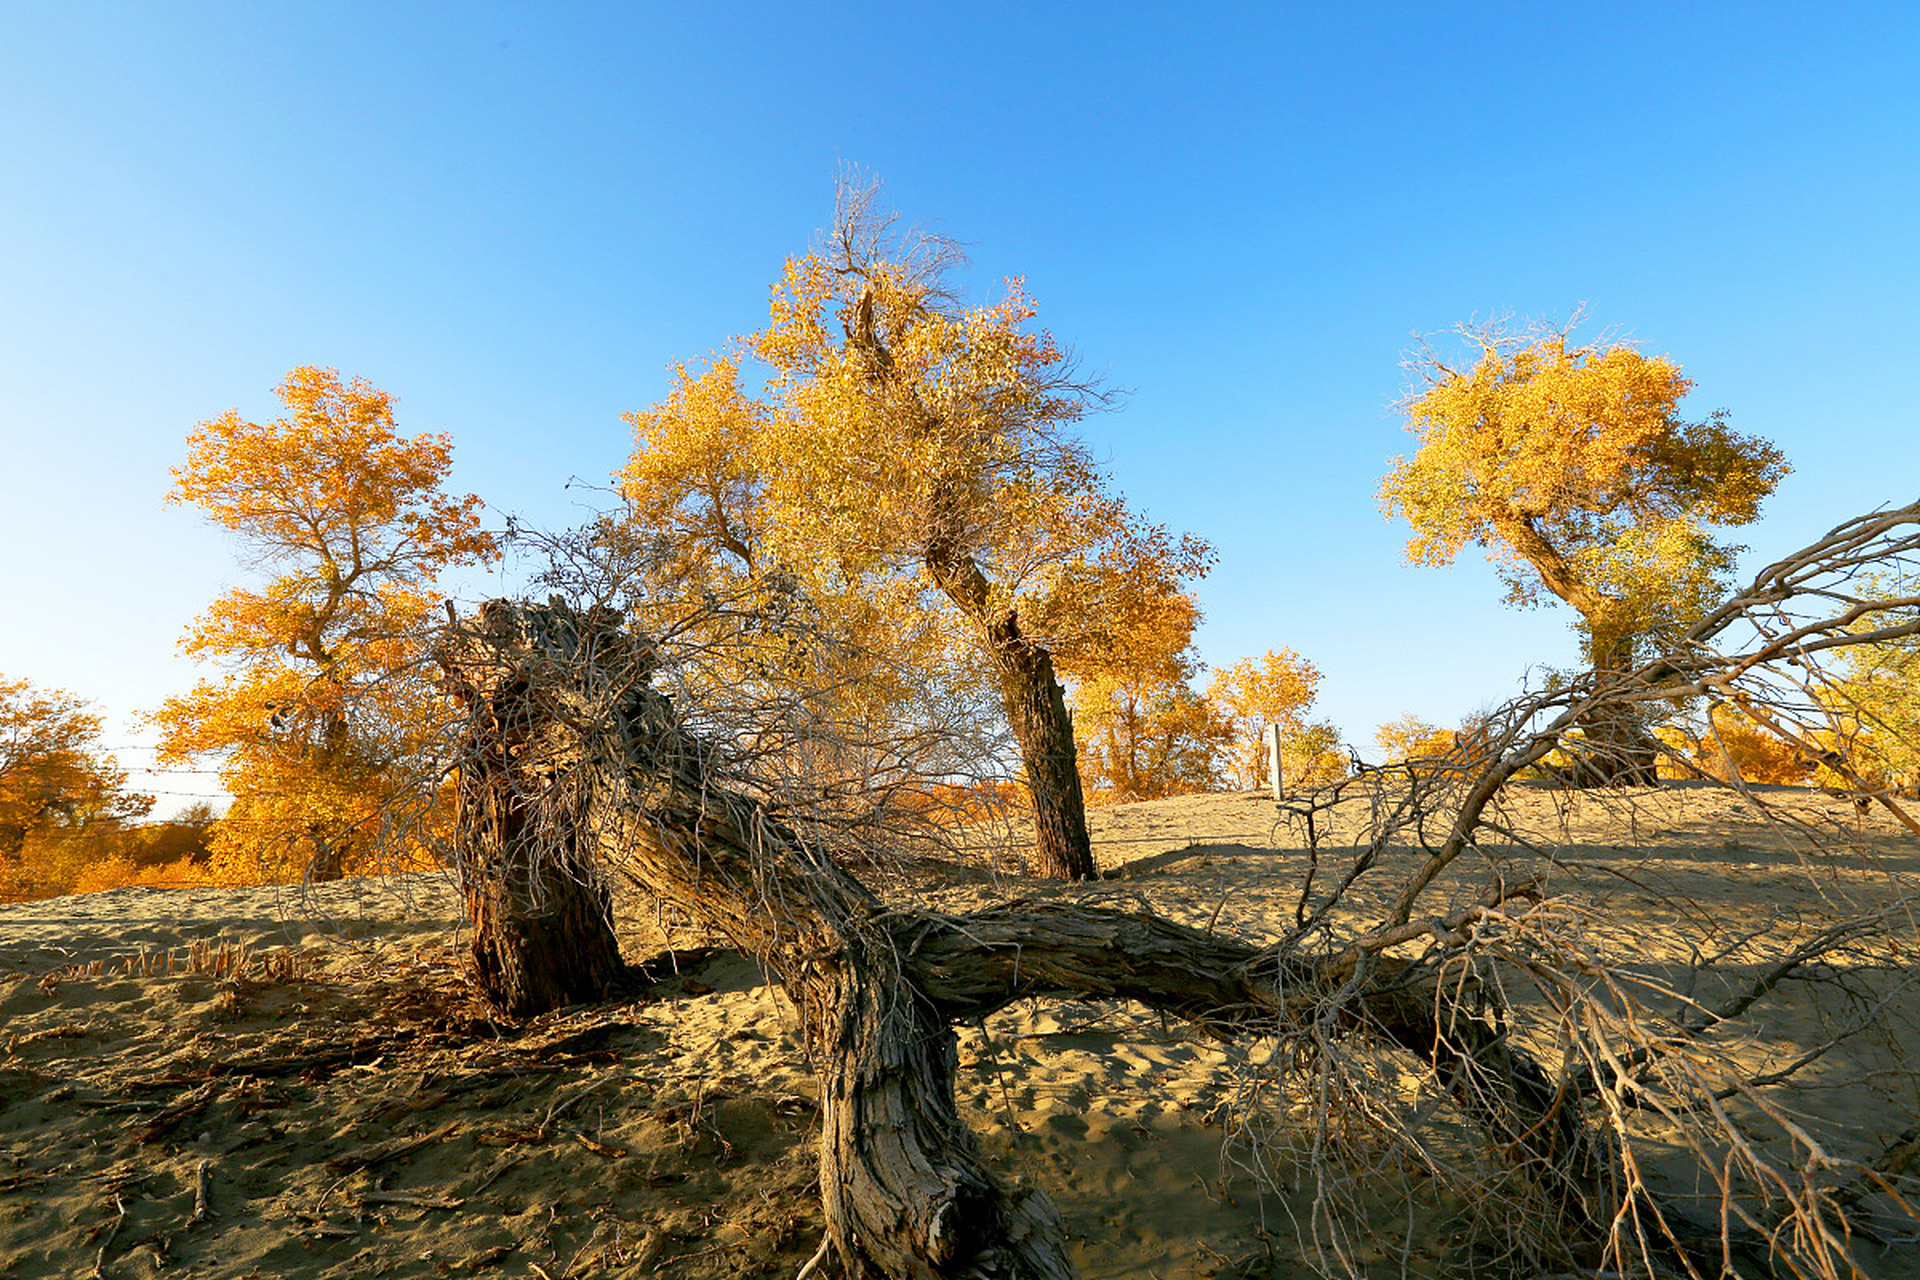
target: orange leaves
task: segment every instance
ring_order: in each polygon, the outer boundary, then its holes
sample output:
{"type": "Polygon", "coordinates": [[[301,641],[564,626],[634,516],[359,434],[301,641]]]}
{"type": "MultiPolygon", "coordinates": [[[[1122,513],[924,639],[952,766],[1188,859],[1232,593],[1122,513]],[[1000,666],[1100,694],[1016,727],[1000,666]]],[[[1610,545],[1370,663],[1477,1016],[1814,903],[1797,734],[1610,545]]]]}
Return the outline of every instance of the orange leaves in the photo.
{"type": "Polygon", "coordinates": [[[1378,491],[1384,513],[1404,517],[1413,528],[1406,555],[1417,564],[1445,565],[1469,542],[1490,548],[1515,604],[1533,603],[1542,589],[1576,606],[1589,628],[1591,649],[1608,649],[1624,637],[1682,623],[1712,597],[1732,554],[1706,537],[1701,526],[1749,523],[1788,467],[1772,444],[1731,432],[1719,414],[1698,425],[1679,418],[1679,402],[1693,387],[1675,363],[1622,345],[1577,345],[1559,330],[1510,331],[1492,326],[1462,332],[1478,349],[1478,361],[1464,374],[1425,351],[1415,367],[1427,385],[1404,404],[1409,429],[1421,442],[1413,458],[1398,458],[1378,491]]]}
{"type": "MultiPolygon", "coordinates": [[[[1822,745],[1842,745],[1855,773],[1910,797],[1920,793],[1920,637],[1910,636],[1846,649],[1834,676],[1815,695],[1829,725],[1833,741],[1822,745]]],[[[1882,580],[1869,589],[1869,597],[1879,597],[1883,606],[1855,624],[1860,631],[1914,621],[1911,609],[1894,610],[1883,603],[1891,595],[1906,594],[1912,587],[1897,581],[1882,580]]],[[[1822,782],[1836,780],[1823,775],[1822,782]]]]}
{"type": "Polygon", "coordinates": [[[1084,606],[1180,594],[1182,581],[1204,572],[1211,553],[1195,539],[1176,539],[1130,515],[1067,429],[1102,399],[1097,389],[1074,381],[1064,352],[1048,332],[1031,326],[1036,310],[1018,277],[987,305],[961,305],[943,275],[959,259],[948,243],[893,234],[857,194],[821,251],[788,260],[772,291],[768,324],[744,345],[771,373],[764,397],[744,392],[738,358],[727,357],[697,375],[681,367],[665,401],[627,419],[636,429],[636,451],[619,478],[634,524],[689,552],[683,559],[750,573],[778,563],[815,580],[836,576],[844,583],[899,577],[919,579],[929,553],[963,557],[978,565],[987,583],[984,611],[1019,610],[1027,630],[1070,646],[1089,629],[1084,606]]]}
{"type": "Polygon", "coordinates": [[[615,478],[633,521],[661,537],[686,564],[722,551],[735,562],[734,569],[751,572],[766,536],[761,458],[764,434],[774,414],[769,405],[746,396],[740,385],[737,361],[723,359],[697,378],[679,365],[669,397],[651,410],[623,415],[635,433],[635,453],[615,478]]]}
{"type": "Polygon", "coordinates": [[[1482,335],[1483,357],[1469,374],[1441,374],[1406,406],[1409,427],[1423,446],[1412,461],[1399,460],[1380,490],[1386,511],[1406,515],[1417,531],[1408,555],[1424,563],[1446,564],[1465,542],[1497,538],[1494,514],[1555,524],[1628,507],[1637,515],[1671,505],[1672,487],[1655,474],[1660,446],[1684,426],[1676,418],[1678,402],[1692,387],[1673,363],[1626,348],[1569,347],[1564,334],[1554,333],[1529,341],[1495,334],[1482,335]]]}
{"type": "MultiPolygon", "coordinates": [[[[1134,800],[1211,788],[1215,760],[1230,730],[1187,683],[1199,664],[1190,644],[1201,611],[1195,598],[1181,590],[1178,573],[1171,563],[1148,556],[1116,556],[1110,561],[1066,566],[1025,616],[1030,630],[1048,639],[1062,675],[1069,679],[1082,788],[1099,799],[1134,800]]],[[[1161,529],[1156,545],[1164,552],[1169,541],[1161,529]]]]}
{"type": "Polygon", "coordinates": [[[324,666],[332,662],[329,646],[346,637],[375,645],[418,620],[434,601],[416,586],[448,566],[489,561],[498,555],[491,535],[480,527],[478,497],[451,498],[439,489],[451,465],[451,444],[444,434],[400,438],[394,431],[391,396],[358,379],[345,385],[334,370],[302,366],[276,390],[290,415],[264,424],[245,421],[232,411],[190,432],[188,463],[177,469],[168,501],[201,506],[213,520],[238,533],[248,558],[279,573],[262,590],[239,589],[212,605],[183,644],[190,651],[226,656],[283,652],[324,666]]]}
{"type": "Polygon", "coordinates": [[[1377,727],[1374,736],[1389,765],[1420,761],[1438,761],[1446,759],[1454,752],[1458,735],[1427,722],[1411,713],[1377,727]]]}
{"type": "Polygon", "coordinates": [[[968,309],[955,304],[927,263],[881,256],[831,261],[818,254],[790,261],[774,293],[768,326],[751,339],[752,349],[775,373],[771,391],[779,405],[778,430],[766,439],[761,464],[781,526],[798,541],[912,559],[933,539],[955,540],[978,552],[1033,540],[1021,491],[1044,487],[1047,474],[1080,463],[1080,449],[1059,434],[1087,409],[1085,390],[1060,377],[1065,358],[1049,334],[1025,328],[1035,314],[1017,279],[993,305],[968,309]]]}
{"type": "Polygon", "coordinates": [[[1076,736],[1083,787],[1101,800],[1127,801],[1211,790],[1216,780],[1216,759],[1232,732],[1202,697],[1182,682],[1148,675],[1131,680],[1106,674],[1076,683],[1073,693],[1076,736]]]}
{"type": "Polygon", "coordinates": [[[1812,778],[1818,765],[1798,748],[1737,711],[1723,707],[1709,708],[1705,730],[1696,739],[1673,730],[1661,736],[1676,740],[1669,743],[1691,755],[1701,772],[1723,781],[1781,785],[1800,785],[1812,778]]]}
{"type": "Polygon", "coordinates": [[[146,814],[153,798],[126,791],[126,776],[98,742],[102,721],[79,701],[64,692],[37,690],[25,680],[0,680],[0,860],[15,855],[32,835],[56,829],[74,831],[95,824],[114,824],[146,814]]]}
{"type": "Polygon", "coordinates": [[[1256,729],[1263,724],[1279,724],[1289,729],[1304,726],[1306,714],[1315,700],[1322,676],[1317,667],[1291,649],[1268,650],[1260,659],[1244,658],[1227,667],[1216,670],[1209,683],[1208,695],[1224,714],[1245,722],[1256,729]]]}
{"type": "MultiPolygon", "coordinates": [[[[1054,660],[1077,687],[1095,680],[1183,682],[1193,665],[1187,642],[1196,608],[1183,587],[1211,562],[1208,547],[1137,518],[1111,491],[1071,427],[1105,400],[1043,328],[1018,278],[988,305],[963,305],[948,276],[961,259],[951,242],[900,232],[872,207],[873,188],[842,188],[838,220],[818,252],[789,260],[773,288],[767,325],[742,345],[770,374],[763,396],[747,396],[731,357],[696,376],[681,368],[665,401],[635,416],[636,454],[619,477],[630,515],[619,534],[635,549],[655,539],[649,601],[680,601],[692,628],[724,598],[737,617],[763,589],[771,602],[803,601],[809,611],[806,652],[768,663],[738,636],[717,638],[750,654],[740,685],[768,680],[811,691],[802,701],[844,739],[848,729],[945,745],[921,755],[956,773],[955,752],[991,751],[982,695],[1003,697],[1039,805],[1057,812],[1057,866],[1087,858],[1067,751],[1073,734],[1053,687],[1054,660]]],[[[738,629],[756,644],[771,633],[758,623],[738,629]]]]}
{"type": "Polygon", "coordinates": [[[67,893],[88,865],[108,853],[130,823],[148,813],[154,797],[128,792],[126,776],[98,742],[101,720],[76,699],[62,692],[37,690],[25,681],[0,679],[0,902],[67,893]]]}
{"type": "Polygon", "coordinates": [[[1289,649],[1271,650],[1259,658],[1244,658],[1213,673],[1203,697],[1187,684],[1197,663],[1186,645],[1199,611],[1182,597],[1188,608],[1171,607],[1163,619],[1165,631],[1151,625],[1117,652],[1136,658],[1131,666],[1117,658],[1075,675],[1072,699],[1087,789],[1106,799],[1130,800],[1230,786],[1261,789],[1269,785],[1269,760],[1262,732],[1267,725],[1280,725],[1284,776],[1288,787],[1316,786],[1344,777],[1349,764],[1339,748],[1339,732],[1330,722],[1309,719],[1322,675],[1314,665],[1289,649]]]}
{"type": "Polygon", "coordinates": [[[440,488],[451,465],[451,442],[441,434],[397,435],[391,396],[358,379],[346,384],[333,369],[295,369],[277,390],[288,415],[268,423],[248,422],[233,411],[192,431],[187,464],[176,470],[170,501],[195,504],[239,536],[247,560],[272,575],[261,585],[238,588],[213,602],[183,637],[182,649],[227,667],[224,678],[167,701],[156,715],[165,760],[214,755],[236,804],[215,835],[216,860],[230,869],[267,863],[334,874],[370,854],[397,807],[433,813],[432,780],[416,777],[436,729],[440,700],[423,664],[425,633],[440,600],[431,587],[441,569],[497,558],[493,537],[480,526],[478,497],[451,497],[440,488]]]}
{"type": "Polygon", "coordinates": [[[337,573],[427,573],[447,564],[493,557],[493,540],[479,527],[479,498],[452,499],[439,491],[451,463],[451,443],[443,433],[403,439],[394,433],[391,396],[358,379],[346,385],[332,369],[304,367],[292,371],[276,391],[290,415],[264,424],[245,421],[234,410],[190,432],[188,462],[176,470],[168,501],[201,506],[212,520],[237,533],[252,553],[270,558],[290,556],[331,566],[337,573]]]}

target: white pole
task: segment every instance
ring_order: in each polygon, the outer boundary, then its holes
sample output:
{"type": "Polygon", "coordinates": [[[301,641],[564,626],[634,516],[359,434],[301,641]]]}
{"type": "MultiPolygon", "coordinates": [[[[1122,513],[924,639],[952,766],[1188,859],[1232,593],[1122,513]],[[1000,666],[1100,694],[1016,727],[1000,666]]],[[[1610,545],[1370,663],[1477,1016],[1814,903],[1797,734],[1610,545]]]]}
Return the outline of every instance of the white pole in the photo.
{"type": "Polygon", "coordinates": [[[1283,800],[1283,782],[1281,760],[1281,727],[1277,724],[1268,724],[1263,732],[1263,736],[1267,749],[1270,774],[1272,799],[1277,802],[1283,800]]]}

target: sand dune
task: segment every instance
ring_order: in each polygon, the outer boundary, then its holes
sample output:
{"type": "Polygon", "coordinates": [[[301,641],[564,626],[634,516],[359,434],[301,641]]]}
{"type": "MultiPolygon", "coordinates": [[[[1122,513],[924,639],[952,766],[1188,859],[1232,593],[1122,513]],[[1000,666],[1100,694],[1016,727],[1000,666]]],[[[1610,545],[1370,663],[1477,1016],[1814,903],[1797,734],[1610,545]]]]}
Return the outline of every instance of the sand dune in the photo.
{"type": "MultiPolygon", "coordinates": [[[[312,891],[129,890],[0,907],[0,1277],[671,1276],[795,1275],[824,1231],[814,1185],[815,1088],[788,1005],[747,960],[724,952],[638,976],[626,998],[511,1025],[496,1019],[462,985],[455,895],[442,880],[359,880],[312,891]]],[[[961,1103],[1003,1171],[1045,1187],[1063,1209],[1086,1277],[1308,1276],[1307,1185],[1257,1192],[1235,1127],[1267,1103],[1250,1093],[1262,1047],[1222,1046],[1138,1011],[1039,1001],[961,1031],[961,1103]]],[[[1508,805],[1512,822],[1555,839],[1580,865],[1555,873],[1600,940],[1650,964],[1682,950],[1706,913],[1722,931],[1813,920],[1841,899],[1883,899],[1895,873],[1920,873],[1920,840],[1815,792],[1790,796],[1792,816],[1848,843],[1814,857],[1741,800],[1703,787],[1670,787],[1625,809],[1603,798],[1518,790],[1508,805]]],[[[1197,796],[1096,810],[1096,854],[1111,878],[1086,886],[927,872],[888,889],[958,911],[1012,893],[1137,903],[1186,921],[1260,940],[1285,930],[1305,872],[1298,826],[1258,796],[1197,796]]],[[[1910,1042],[1838,1051],[1807,1083],[1805,1114],[1839,1153],[1862,1158],[1920,1113],[1911,1081],[1891,1073],[1836,1091],[1823,1082],[1914,1061],[1910,1042]]],[[[1799,988],[1774,995],[1762,1027],[1774,1046],[1818,1043],[1835,1011],[1799,988]]],[[[662,933],[644,903],[622,904],[630,961],[711,940],[662,933]]],[[[1876,1275],[1920,1275],[1912,1244],[1860,1247],[1876,1275]]],[[[1411,1253],[1415,1272],[1438,1274],[1451,1246],[1439,1224],[1411,1253]]],[[[1384,1246],[1355,1260],[1400,1275],[1384,1246]]],[[[1920,1013],[1902,993],[1899,1025],[1920,1013]]],[[[1358,810],[1332,816],[1357,831],[1358,810]]]]}

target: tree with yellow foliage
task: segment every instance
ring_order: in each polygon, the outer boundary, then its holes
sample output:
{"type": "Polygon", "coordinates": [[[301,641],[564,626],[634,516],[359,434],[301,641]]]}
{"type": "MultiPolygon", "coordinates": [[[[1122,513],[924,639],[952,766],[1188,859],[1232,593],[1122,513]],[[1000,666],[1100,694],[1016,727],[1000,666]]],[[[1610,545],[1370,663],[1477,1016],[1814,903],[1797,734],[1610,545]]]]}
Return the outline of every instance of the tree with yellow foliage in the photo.
{"type": "Polygon", "coordinates": [[[154,798],[129,791],[125,774],[99,744],[101,721],[84,703],[61,691],[37,689],[27,681],[0,679],[0,900],[66,892],[94,846],[103,857],[108,851],[96,838],[104,831],[114,831],[149,812],[154,798]]]}
{"type": "Polygon", "coordinates": [[[1414,714],[1409,713],[1375,727],[1374,739],[1389,764],[1443,757],[1452,749],[1454,735],[1414,714]]]}
{"type": "MultiPolygon", "coordinates": [[[[1853,776],[1837,775],[1837,780],[1848,786],[1870,785],[1908,795],[1920,794],[1920,641],[1910,635],[1849,648],[1829,680],[1817,688],[1817,700],[1832,727],[1820,736],[1828,740],[1823,746],[1840,749],[1851,758],[1853,776]]],[[[1888,608],[1872,619],[1876,627],[1884,627],[1888,613],[1900,624],[1920,623],[1920,610],[1888,608]]],[[[1912,594],[1911,586],[1879,582],[1875,593],[1891,598],[1912,594]]]]}
{"type": "Polygon", "coordinates": [[[893,564],[852,565],[834,556],[788,557],[782,511],[767,500],[768,434],[786,425],[776,406],[742,391],[739,359],[729,356],[696,373],[680,366],[665,400],[625,418],[634,429],[634,452],[615,480],[627,505],[619,520],[604,522],[594,533],[596,559],[632,579],[606,596],[681,661],[671,664],[715,732],[735,748],[774,761],[788,802],[827,822],[844,813],[901,811],[926,812],[945,807],[935,798],[992,754],[974,658],[952,615],[927,606],[925,585],[893,564]]]}
{"type": "Polygon", "coordinates": [[[1203,696],[1183,681],[1121,684],[1106,676],[1072,684],[1070,699],[1075,718],[1076,749],[1086,792],[1098,802],[1141,800],[1213,790],[1217,780],[1216,762],[1226,732],[1203,696]]]}
{"type": "Polygon", "coordinates": [[[1033,801],[1038,862],[1046,873],[1066,879],[1093,876],[1073,730],[1054,654],[1093,651],[1146,592],[1158,593],[1204,571],[1211,555],[1204,544],[1140,521],[1110,489],[1070,427],[1103,400],[1047,332],[1030,327],[1035,311],[1016,280],[993,306],[965,307],[949,285],[960,256],[949,241],[902,234],[874,208],[875,188],[843,189],[834,227],[821,249],[790,261],[774,291],[770,322],[749,344],[772,373],[765,400],[744,396],[730,361],[698,377],[681,376],[669,401],[635,420],[640,449],[622,480],[635,519],[704,549],[708,566],[688,573],[764,583],[776,571],[808,586],[807,599],[827,610],[873,601],[872,624],[856,628],[881,647],[886,635],[915,637],[911,647],[954,654],[947,637],[965,637],[975,680],[987,675],[1013,734],[1033,801]],[[951,622],[925,620],[935,601],[944,602],[951,622]]]}
{"type": "Polygon", "coordinates": [[[1232,747],[1227,770],[1238,785],[1248,789],[1263,789],[1270,785],[1268,753],[1262,735],[1266,725],[1280,726],[1283,781],[1289,785],[1313,786],[1343,777],[1347,764],[1338,751],[1339,731],[1331,722],[1308,720],[1322,676],[1315,665],[1290,649],[1270,650],[1259,658],[1243,658],[1212,673],[1206,699],[1228,728],[1228,740],[1232,747]]]}
{"type": "Polygon", "coordinates": [[[444,711],[425,657],[425,627],[440,602],[431,585],[445,568],[489,561],[498,553],[479,520],[480,499],[442,493],[452,448],[445,434],[397,435],[391,396],[359,379],[345,383],[334,370],[302,366],[276,388],[288,415],[266,423],[249,422],[233,410],[190,433],[188,461],[175,471],[169,502],[196,505],[237,538],[244,561],[270,575],[258,586],[236,588],[214,602],[182,639],[182,651],[225,667],[225,674],[165,703],[157,714],[163,761],[214,756],[234,803],[214,835],[214,859],[229,877],[297,872],[319,879],[336,878],[367,859],[397,806],[413,811],[422,840],[434,838],[433,779],[420,773],[444,711]]]}
{"type": "Polygon", "coordinates": [[[1216,781],[1215,763],[1231,729],[1189,683],[1200,666],[1190,642],[1200,611],[1193,597],[1168,582],[1162,591],[1134,596],[1134,616],[1106,620],[1107,633],[1095,644],[1083,639],[1059,656],[1069,681],[1080,770],[1085,788],[1103,799],[1136,800],[1210,790],[1216,781]]]}
{"type": "MultiPolygon", "coordinates": [[[[1415,564],[1447,565],[1468,543],[1487,548],[1507,587],[1510,605],[1540,604],[1544,591],[1578,611],[1587,661],[1601,680],[1630,673],[1651,642],[1679,634],[1718,598],[1738,548],[1714,542],[1707,527],[1747,525],[1788,469],[1780,450],[1765,441],[1733,432],[1719,412],[1699,424],[1681,420],[1677,406],[1693,385],[1667,358],[1646,356],[1629,345],[1576,344],[1567,329],[1511,329],[1496,325],[1461,331],[1479,357],[1470,368],[1453,368],[1427,348],[1411,363],[1422,385],[1402,406],[1420,447],[1411,458],[1398,458],[1378,492],[1384,513],[1404,517],[1414,529],[1406,553],[1415,564]]],[[[1578,782],[1652,785],[1656,748],[1637,719],[1616,715],[1589,726],[1585,741],[1593,753],[1576,772],[1578,782]]]]}
{"type": "Polygon", "coordinates": [[[1660,727],[1655,734],[1669,748],[1668,773],[1683,777],[1706,776],[1728,783],[1796,785],[1808,782],[1818,765],[1813,755],[1759,724],[1737,706],[1710,705],[1698,733],[1677,725],[1660,727]]]}

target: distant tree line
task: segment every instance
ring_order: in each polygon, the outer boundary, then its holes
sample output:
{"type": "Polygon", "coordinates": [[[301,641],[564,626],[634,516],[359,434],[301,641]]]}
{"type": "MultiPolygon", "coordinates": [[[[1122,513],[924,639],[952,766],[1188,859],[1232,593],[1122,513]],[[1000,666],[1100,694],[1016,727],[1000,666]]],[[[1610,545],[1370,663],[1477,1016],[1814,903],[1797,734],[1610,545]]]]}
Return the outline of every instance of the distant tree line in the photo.
{"type": "Polygon", "coordinates": [[[193,882],[202,879],[216,815],[204,802],[163,821],[146,821],[155,798],[130,789],[125,773],[100,743],[101,718],[70,694],[0,677],[0,901],[41,897],[132,882],[193,882]]]}

